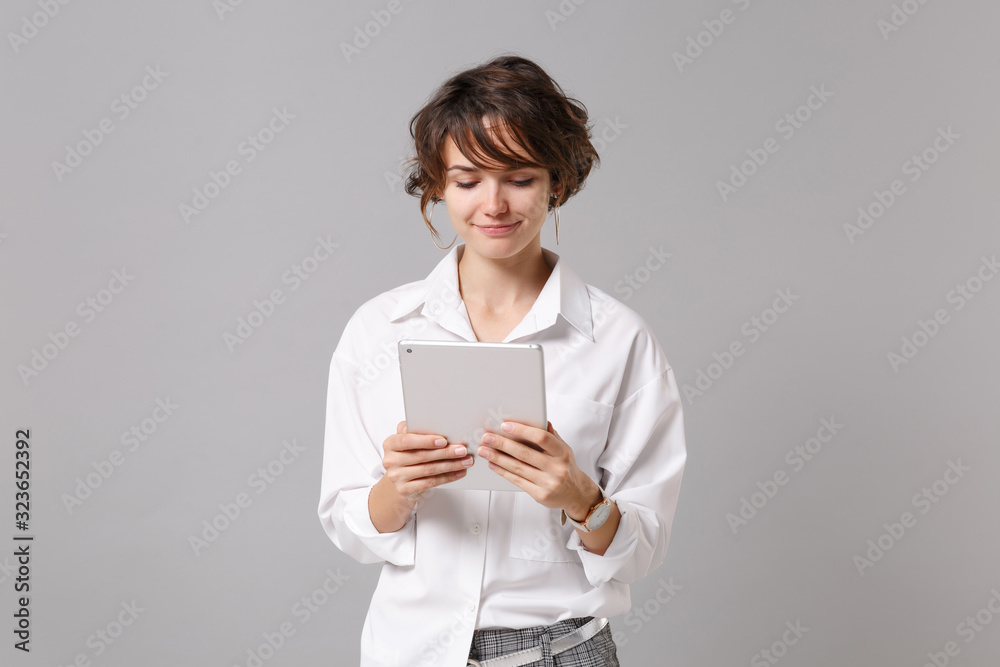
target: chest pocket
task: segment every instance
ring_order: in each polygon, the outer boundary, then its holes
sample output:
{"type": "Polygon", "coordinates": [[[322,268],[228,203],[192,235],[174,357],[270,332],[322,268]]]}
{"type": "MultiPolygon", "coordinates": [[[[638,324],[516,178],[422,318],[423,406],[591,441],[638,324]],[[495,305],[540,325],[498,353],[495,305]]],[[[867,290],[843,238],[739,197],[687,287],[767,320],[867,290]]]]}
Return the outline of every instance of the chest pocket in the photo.
{"type": "MultiPolygon", "coordinates": [[[[546,397],[547,417],[561,437],[573,448],[576,462],[583,472],[599,483],[602,477],[596,463],[604,451],[614,406],[575,396],[547,393],[546,397]]],[[[511,527],[510,557],[551,562],[579,562],[579,557],[565,545],[574,529],[570,524],[560,525],[560,510],[544,507],[526,493],[517,493],[514,504],[514,515],[511,527]]]]}

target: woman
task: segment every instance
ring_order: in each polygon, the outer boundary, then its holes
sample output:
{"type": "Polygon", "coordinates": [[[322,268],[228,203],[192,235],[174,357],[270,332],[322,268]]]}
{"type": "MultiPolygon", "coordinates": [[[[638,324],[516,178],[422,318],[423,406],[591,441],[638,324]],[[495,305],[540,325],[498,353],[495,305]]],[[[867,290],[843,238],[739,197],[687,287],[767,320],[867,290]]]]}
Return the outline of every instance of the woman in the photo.
{"type": "Polygon", "coordinates": [[[630,610],[629,584],[656,569],[664,558],[686,458],[681,405],[673,373],[650,327],[637,313],[599,289],[586,284],[554,253],[541,247],[540,231],[552,209],[558,238],[558,207],[579,191],[598,157],[590,140],[585,107],[565,94],[535,62],[505,55],[448,79],[410,123],[417,153],[405,189],[420,198],[425,225],[437,236],[427,209],[444,200],[454,230],[462,239],[424,280],[407,283],[367,301],[350,318],[332,357],[319,517],[336,547],[363,563],[385,563],[362,630],[361,665],[453,666],[501,664],[494,659],[518,652],[503,665],[619,665],[607,618],[630,610]],[[512,422],[488,431],[481,442],[447,443],[441,437],[406,432],[395,342],[406,337],[439,340],[539,343],[544,347],[548,428],[512,422]],[[484,457],[480,462],[521,488],[524,493],[448,489],[472,465],[471,446],[484,457]]]}

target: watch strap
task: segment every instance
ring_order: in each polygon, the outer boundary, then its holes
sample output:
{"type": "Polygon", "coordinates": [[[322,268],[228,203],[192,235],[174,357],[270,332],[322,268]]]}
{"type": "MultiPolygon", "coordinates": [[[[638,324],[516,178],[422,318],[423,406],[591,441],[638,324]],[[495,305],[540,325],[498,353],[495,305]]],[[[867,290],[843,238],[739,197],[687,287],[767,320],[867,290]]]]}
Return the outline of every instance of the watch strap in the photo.
{"type": "Polygon", "coordinates": [[[574,520],[566,514],[565,510],[561,508],[561,514],[560,521],[561,525],[565,525],[567,521],[583,532],[592,532],[587,524],[597,508],[605,504],[609,504],[609,499],[603,488],[598,485],[601,495],[601,500],[590,508],[582,523],[574,520]]]}

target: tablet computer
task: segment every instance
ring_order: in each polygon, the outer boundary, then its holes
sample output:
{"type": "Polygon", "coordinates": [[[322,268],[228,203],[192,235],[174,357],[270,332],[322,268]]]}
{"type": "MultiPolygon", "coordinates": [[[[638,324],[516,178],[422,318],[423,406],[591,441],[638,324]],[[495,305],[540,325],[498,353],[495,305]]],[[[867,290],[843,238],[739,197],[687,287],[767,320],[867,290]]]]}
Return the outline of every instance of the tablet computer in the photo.
{"type": "Polygon", "coordinates": [[[488,468],[488,462],[476,454],[487,426],[498,432],[504,419],[508,419],[547,428],[543,348],[538,344],[496,343],[404,339],[397,342],[407,431],[424,434],[440,434],[450,442],[465,442],[474,458],[474,464],[463,478],[436,488],[517,491],[523,490],[488,468]]]}

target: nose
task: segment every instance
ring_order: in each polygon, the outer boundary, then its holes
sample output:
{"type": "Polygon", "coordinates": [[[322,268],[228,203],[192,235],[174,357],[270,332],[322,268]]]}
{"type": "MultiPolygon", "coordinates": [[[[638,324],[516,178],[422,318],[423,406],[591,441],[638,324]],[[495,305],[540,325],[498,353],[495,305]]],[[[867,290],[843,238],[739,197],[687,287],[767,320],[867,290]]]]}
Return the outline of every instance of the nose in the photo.
{"type": "Polygon", "coordinates": [[[485,214],[492,216],[497,216],[503,214],[507,209],[506,197],[501,183],[494,181],[484,184],[484,193],[483,210],[485,214]]]}

